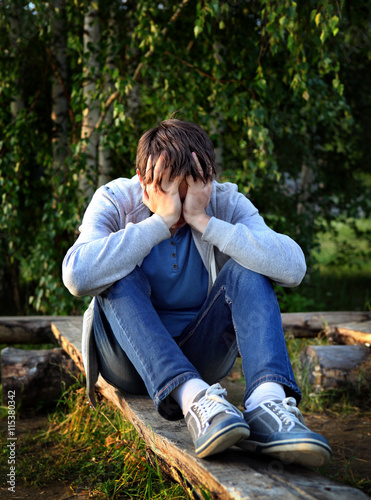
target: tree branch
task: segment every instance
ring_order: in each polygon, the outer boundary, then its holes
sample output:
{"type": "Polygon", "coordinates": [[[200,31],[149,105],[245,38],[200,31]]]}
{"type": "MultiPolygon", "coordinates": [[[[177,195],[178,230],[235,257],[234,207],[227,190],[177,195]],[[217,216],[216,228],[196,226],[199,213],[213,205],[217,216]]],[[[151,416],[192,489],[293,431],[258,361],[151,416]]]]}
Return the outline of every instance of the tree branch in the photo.
{"type": "Polygon", "coordinates": [[[170,53],[169,51],[165,51],[164,54],[172,57],[176,59],[182,63],[183,64],[189,67],[201,75],[213,81],[224,84],[228,83],[232,83],[234,84],[243,86],[252,96],[255,100],[255,95],[253,91],[247,87],[244,83],[238,80],[232,79],[231,80],[219,79],[201,70],[192,64],[180,58],[174,54],[170,53]]]}

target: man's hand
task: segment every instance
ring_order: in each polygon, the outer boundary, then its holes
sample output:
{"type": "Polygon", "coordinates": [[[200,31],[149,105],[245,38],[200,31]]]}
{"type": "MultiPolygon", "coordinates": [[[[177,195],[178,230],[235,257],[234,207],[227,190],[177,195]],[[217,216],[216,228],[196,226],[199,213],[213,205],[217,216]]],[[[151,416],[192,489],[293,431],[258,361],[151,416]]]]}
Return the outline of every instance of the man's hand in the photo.
{"type": "MultiPolygon", "coordinates": [[[[152,212],[161,216],[165,222],[169,229],[179,220],[182,210],[182,205],[179,193],[180,177],[170,181],[171,168],[164,168],[164,160],[161,155],[153,169],[153,173],[151,182],[146,182],[145,186],[140,176],[140,180],[143,191],[143,202],[152,212]]],[[[146,179],[150,178],[150,173],[152,166],[152,160],[150,155],[146,167],[146,179]]]]}
{"type": "MultiPolygon", "coordinates": [[[[188,186],[186,197],[183,206],[183,215],[186,222],[193,228],[202,233],[203,233],[210,218],[206,213],[206,209],[210,201],[212,189],[212,181],[205,182],[198,177],[195,181],[191,175],[186,178],[188,186]]],[[[197,168],[201,176],[203,177],[203,171],[198,159],[196,153],[192,153],[197,168]]]]}

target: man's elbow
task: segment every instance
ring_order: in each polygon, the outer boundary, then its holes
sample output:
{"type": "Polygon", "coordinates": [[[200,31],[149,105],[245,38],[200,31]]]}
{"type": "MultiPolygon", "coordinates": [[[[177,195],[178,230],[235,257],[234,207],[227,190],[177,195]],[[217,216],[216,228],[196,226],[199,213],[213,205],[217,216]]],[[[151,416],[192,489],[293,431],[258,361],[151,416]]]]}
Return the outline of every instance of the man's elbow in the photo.
{"type": "Polygon", "coordinates": [[[295,287],[299,285],[300,285],[303,280],[306,273],[307,268],[306,263],[304,257],[296,262],[296,264],[291,267],[290,272],[288,278],[288,283],[285,285],[288,287],[295,287]]]}
{"type": "Polygon", "coordinates": [[[62,275],[62,279],[65,286],[69,291],[73,295],[77,297],[81,297],[89,294],[87,290],[86,284],[85,284],[83,279],[81,279],[81,276],[78,276],[74,273],[68,270],[63,270],[62,275]]]}

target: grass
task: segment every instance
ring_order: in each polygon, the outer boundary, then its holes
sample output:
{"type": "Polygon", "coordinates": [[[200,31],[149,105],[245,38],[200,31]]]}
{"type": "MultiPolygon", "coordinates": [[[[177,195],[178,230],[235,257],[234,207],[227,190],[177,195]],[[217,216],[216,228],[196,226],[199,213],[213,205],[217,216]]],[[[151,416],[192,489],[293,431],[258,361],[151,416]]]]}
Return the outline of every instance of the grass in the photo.
{"type": "MultiPolygon", "coordinates": [[[[78,380],[75,385],[65,391],[56,408],[50,415],[47,428],[36,433],[27,433],[17,443],[17,475],[26,486],[41,488],[56,481],[66,483],[72,492],[80,494],[87,493],[89,498],[126,499],[132,498],[149,499],[163,499],[168,498],[173,500],[191,498],[191,493],[168,479],[163,477],[158,467],[151,466],[147,461],[144,444],[130,423],[123,419],[121,414],[107,403],[103,402],[99,411],[91,411],[86,403],[85,390],[82,380],[78,380]]],[[[1,467],[5,470],[9,468],[6,463],[8,452],[2,447],[1,467]]]]}

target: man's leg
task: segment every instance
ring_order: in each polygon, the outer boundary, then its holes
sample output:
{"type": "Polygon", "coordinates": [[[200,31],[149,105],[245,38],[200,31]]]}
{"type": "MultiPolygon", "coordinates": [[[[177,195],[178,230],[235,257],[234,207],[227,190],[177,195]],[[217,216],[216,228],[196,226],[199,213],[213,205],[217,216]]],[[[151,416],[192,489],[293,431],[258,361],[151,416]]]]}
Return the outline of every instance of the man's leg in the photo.
{"type": "Polygon", "coordinates": [[[223,268],[201,310],[191,323],[187,326],[177,341],[182,350],[207,383],[213,383],[224,377],[232,367],[239,351],[242,358],[242,365],[246,383],[245,402],[256,388],[265,382],[275,382],[284,386],[287,395],[293,396],[300,402],[301,394],[295,380],[288,354],[282,327],[281,315],[273,287],[267,278],[244,268],[230,259],[223,268]]]}
{"type": "Polygon", "coordinates": [[[266,277],[243,268],[231,259],[224,267],[218,277],[210,294],[198,316],[183,332],[178,342],[183,351],[206,381],[212,383],[226,375],[233,362],[237,343],[242,359],[242,365],[246,383],[244,402],[246,407],[245,418],[251,429],[250,439],[243,441],[244,448],[272,455],[285,460],[311,466],[320,466],[330,459],[331,450],[326,439],[312,432],[306,427],[296,404],[300,401],[301,395],[294,377],[286,346],[279,307],[272,285],[266,277]]]}
{"type": "Polygon", "coordinates": [[[179,410],[174,413],[174,405],[169,408],[163,403],[173,389],[183,382],[193,378],[201,378],[199,373],[184,355],[179,347],[163,325],[150,300],[150,288],[147,278],[138,266],[134,271],[123,279],[117,282],[96,298],[93,327],[99,362],[102,375],[110,382],[126,392],[143,393],[145,387],[150,397],[154,400],[156,408],[166,418],[180,418],[179,410]]]}
{"type": "Polygon", "coordinates": [[[130,275],[116,283],[97,298],[94,313],[94,332],[98,353],[99,365],[102,376],[119,388],[130,392],[143,391],[142,381],[161,415],[169,419],[179,418],[179,407],[169,394],[183,383],[192,382],[201,389],[192,405],[192,409],[186,417],[187,424],[193,438],[198,456],[203,457],[222,451],[249,435],[249,429],[241,413],[223,398],[224,390],[218,386],[211,387],[202,380],[200,375],[165,328],[153,307],[150,298],[150,289],[148,281],[140,268],[136,268],[130,275]]]}

